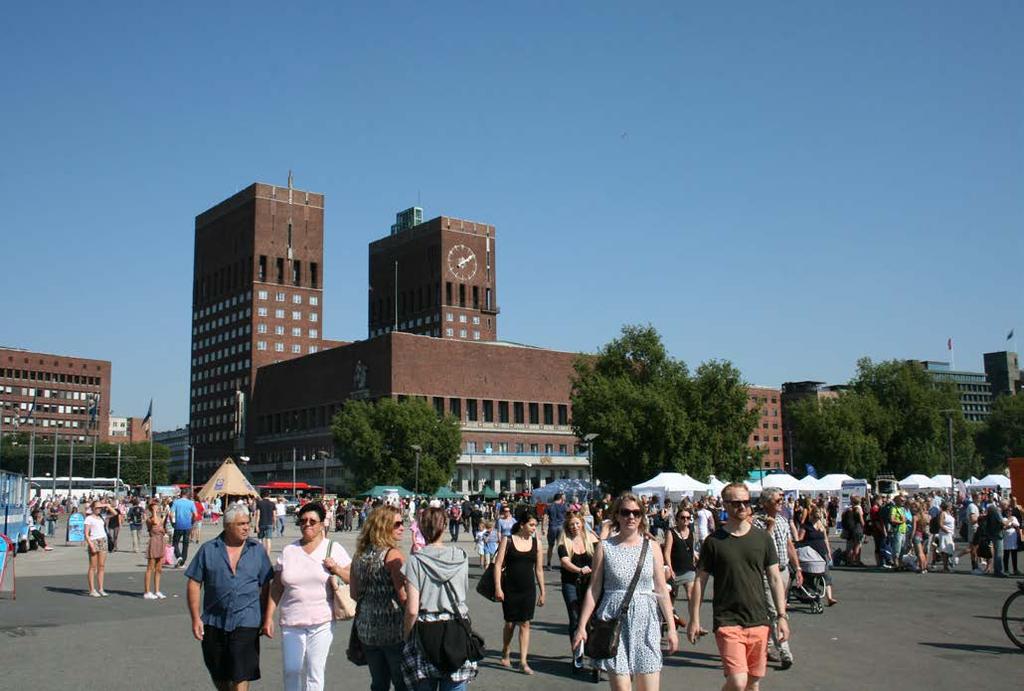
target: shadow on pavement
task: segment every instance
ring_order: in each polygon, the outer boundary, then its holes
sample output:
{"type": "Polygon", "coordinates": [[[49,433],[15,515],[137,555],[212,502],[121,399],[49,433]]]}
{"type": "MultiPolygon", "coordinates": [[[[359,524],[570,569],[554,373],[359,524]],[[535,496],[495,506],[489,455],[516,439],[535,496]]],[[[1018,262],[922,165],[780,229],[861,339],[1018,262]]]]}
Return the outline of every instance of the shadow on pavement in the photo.
{"type": "Polygon", "coordinates": [[[972,644],[967,643],[963,644],[922,642],[919,645],[942,649],[998,655],[1010,653],[1019,653],[1023,651],[1015,647],[972,644]]]}

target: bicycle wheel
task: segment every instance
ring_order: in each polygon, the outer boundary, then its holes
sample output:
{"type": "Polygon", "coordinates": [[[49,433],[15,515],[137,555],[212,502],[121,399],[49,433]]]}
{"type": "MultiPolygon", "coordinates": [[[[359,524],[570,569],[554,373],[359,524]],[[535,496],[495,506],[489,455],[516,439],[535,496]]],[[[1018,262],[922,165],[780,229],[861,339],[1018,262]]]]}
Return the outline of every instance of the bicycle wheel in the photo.
{"type": "Polygon", "coordinates": [[[1002,609],[1002,614],[1001,618],[1003,627],[1007,635],[1014,644],[1024,650],[1024,591],[1018,590],[1007,598],[1002,609]]]}

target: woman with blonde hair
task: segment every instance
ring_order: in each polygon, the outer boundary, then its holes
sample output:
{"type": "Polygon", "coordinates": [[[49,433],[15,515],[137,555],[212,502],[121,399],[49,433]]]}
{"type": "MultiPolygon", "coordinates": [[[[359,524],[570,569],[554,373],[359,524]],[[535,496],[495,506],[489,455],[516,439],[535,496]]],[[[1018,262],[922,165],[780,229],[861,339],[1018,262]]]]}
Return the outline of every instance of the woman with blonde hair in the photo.
{"type": "Polygon", "coordinates": [[[145,589],[144,598],[150,600],[167,598],[160,590],[160,584],[166,544],[166,534],[164,526],[164,519],[160,503],[152,500],[149,505],[149,516],[147,520],[147,524],[149,535],[149,543],[146,554],[147,560],[144,582],[145,589]]]}
{"type": "MultiPolygon", "coordinates": [[[[561,589],[568,616],[568,633],[571,646],[579,618],[580,604],[590,582],[595,546],[600,540],[589,530],[579,511],[570,511],[567,515],[557,552],[560,561],[561,589]]],[[[577,674],[583,670],[583,655],[576,651],[572,651],[573,661],[572,673],[577,674]]]]}
{"type": "MultiPolygon", "coordinates": [[[[627,493],[620,496],[613,505],[611,519],[616,524],[617,534],[598,545],[594,557],[593,577],[584,599],[574,639],[574,647],[584,644],[587,639],[587,625],[592,616],[603,622],[623,616],[618,647],[615,657],[596,660],[596,667],[608,672],[611,689],[631,689],[635,678],[638,689],[660,689],[660,672],[662,668],[661,629],[659,610],[664,621],[672,621],[673,615],[665,579],[664,561],[661,550],[649,542],[644,508],[635,495],[627,493]],[[631,599],[626,603],[626,596],[635,575],[639,575],[631,599]]],[[[668,626],[668,654],[675,652],[678,646],[678,635],[674,626],[668,626]]]]}
{"type": "Polygon", "coordinates": [[[398,546],[404,534],[404,524],[400,509],[390,505],[382,505],[373,510],[363,525],[351,570],[350,593],[358,603],[354,626],[365,653],[371,677],[371,691],[387,691],[393,683],[396,691],[404,691],[406,687],[402,675],[401,665],[403,644],[402,625],[406,599],[405,580],[402,572],[405,560],[398,546]]]}

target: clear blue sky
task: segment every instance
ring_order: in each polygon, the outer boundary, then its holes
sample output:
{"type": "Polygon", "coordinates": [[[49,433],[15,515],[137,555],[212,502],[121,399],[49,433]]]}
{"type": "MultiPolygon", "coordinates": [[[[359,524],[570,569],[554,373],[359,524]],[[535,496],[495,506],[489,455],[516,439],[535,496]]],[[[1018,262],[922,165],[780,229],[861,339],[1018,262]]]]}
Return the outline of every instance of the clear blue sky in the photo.
{"type": "Polygon", "coordinates": [[[672,353],[693,365],[710,358],[732,359],[751,383],[775,385],[797,379],[848,380],[858,356],[943,359],[952,336],[959,368],[982,369],[981,353],[1004,348],[1008,329],[1022,330],[1020,281],[1024,244],[1024,4],[1017,2],[826,3],[814,1],[700,7],[693,3],[358,3],[163,3],[22,3],[8,6],[0,33],[0,208],[3,305],[0,344],[113,360],[113,410],[140,416],[153,396],[158,430],[187,422],[193,216],[254,181],[284,184],[291,168],[298,187],[327,194],[324,335],[342,340],[366,337],[366,243],[387,232],[395,212],[421,201],[426,217],[448,214],[497,226],[501,338],[569,350],[593,350],[616,335],[623,323],[650,322],[661,331],[672,353]]]}

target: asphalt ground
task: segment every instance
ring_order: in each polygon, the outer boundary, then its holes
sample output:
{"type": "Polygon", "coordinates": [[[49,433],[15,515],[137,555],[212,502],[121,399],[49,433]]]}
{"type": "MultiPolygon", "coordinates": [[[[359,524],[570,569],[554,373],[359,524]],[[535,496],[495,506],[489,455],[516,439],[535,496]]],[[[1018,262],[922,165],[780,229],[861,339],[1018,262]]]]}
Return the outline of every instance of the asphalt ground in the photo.
{"type": "MultiPolygon", "coordinates": [[[[890,573],[871,569],[837,569],[833,575],[838,605],[816,616],[797,604],[792,605],[794,667],[780,672],[771,664],[763,688],[846,689],[897,685],[902,688],[960,689],[974,687],[1018,686],[1024,672],[1024,654],[1005,637],[999,619],[1003,601],[1016,588],[1013,580],[970,575],[962,562],[955,574],[890,573]]],[[[192,637],[185,603],[183,570],[165,570],[162,590],[169,598],[163,601],[142,600],[144,561],[141,555],[116,551],[108,559],[107,599],[88,598],[85,579],[86,559],[83,547],[56,544],[53,552],[34,551],[16,558],[17,600],[0,598],[0,689],[102,688],[107,691],[172,686],[179,689],[211,689],[198,644],[192,637]]],[[[570,675],[566,612],[560,596],[557,571],[547,572],[548,603],[537,611],[529,660],[537,676],[530,677],[498,667],[502,621],[500,607],[471,593],[469,603],[474,626],[485,638],[489,654],[472,686],[476,689],[565,689],[593,686],[570,675]]],[[[682,641],[680,652],[666,658],[662,681],[663,688],[719,689],[722,679],[714,638],[709,635],[694,645],[682,641]]],[[[328,688],[369,688],[367,668],[350,665],[344,653],[352,623],[339,623],[327,669],[328,688]]],[[[251,685],[254,690],[282,688],[280,638],[262,641],[262,680],[251,685]]],[[[471,554],[471,587],[480,576],[470,541],[463,536],[459,543],[471,554]]],[[[332,533],[332,537],[352,551],[356,533],[332,533]]],[[[285,538],[275,540],[274,552],[298,534],[291,525],[285,538]]],[[[702,623],[711,625],[710,602],[702,608],[702,623]]],[[[131,546],[129,533],[123,530],[119,544],[131,546]]],[[[217,531],[207,524],[203,537],[208,540],[217,531]]]]}

